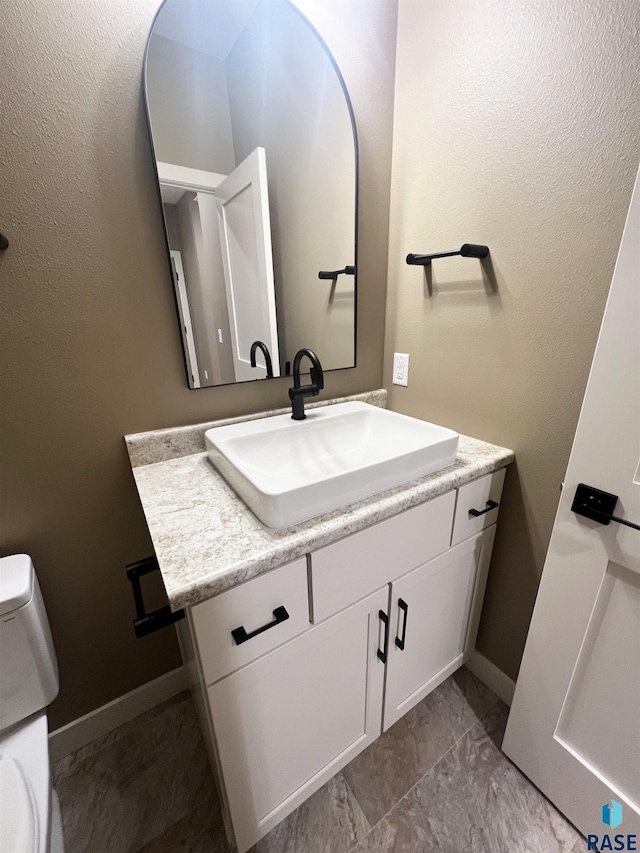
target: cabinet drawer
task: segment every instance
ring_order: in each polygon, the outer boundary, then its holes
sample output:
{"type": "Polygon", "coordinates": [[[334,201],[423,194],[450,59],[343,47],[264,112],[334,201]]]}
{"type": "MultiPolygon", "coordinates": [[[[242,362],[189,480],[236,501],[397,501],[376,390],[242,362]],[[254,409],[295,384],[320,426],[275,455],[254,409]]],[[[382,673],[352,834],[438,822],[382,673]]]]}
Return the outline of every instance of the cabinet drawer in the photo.
{"type": "Polygon", "coordinates": [[[457,500],[451,545],[455,545],[481,531],[497,521],[498,505],[491,509],[489,501],[499,505],[505,476],[506,469],[503,468],[491,474],[486,475],[464,485],[459,488],[457,500]]]}
{"type": "Polygon", "coordinates": [[[227,674],[252,661],[309,628],[309,612],[306,561],[304,557],[194,606],[190,611],[206,684],[210,684],[227,674]],[[231,632],[242,627],[250,637],[243,642],[241,637],[234,638],[231,632]]]}
{"type": "Polygon", "coordinates": [[[452,491],[314,552],[311,556],[311,589],[313,621],[317,623],[378,589],[449,548],[455,501],[455,491],[452,491]]]}

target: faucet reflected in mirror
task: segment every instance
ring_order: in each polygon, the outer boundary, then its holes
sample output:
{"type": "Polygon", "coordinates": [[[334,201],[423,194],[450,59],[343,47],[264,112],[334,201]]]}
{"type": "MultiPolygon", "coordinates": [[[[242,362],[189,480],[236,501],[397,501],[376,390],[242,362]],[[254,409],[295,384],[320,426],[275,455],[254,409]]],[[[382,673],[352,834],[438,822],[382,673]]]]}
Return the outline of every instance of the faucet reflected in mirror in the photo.
{"type": "Polygon", "coordinates": [[[263,378],[273,378],[273,373],[272,362],[269,350],[265,343],[259,340],[257,340],[252,343],[250,353],[250,361],[251,367],[257,367],[256,358],[256,354],[258,349],[262,350],[265,362],[266,376],[263,378]]]}
{"type": "Polygon", "coordinates": [[[311,349],[303,348],[296,353],[293,364],[293,371],[294,385],[289,390],[289,396],[292,402],[292,420],[304,420],[306,416],[304,408],[304,397],[317,396],[324,387],[323,369],[317,356],[311,349]],[[312,363],[310,371],[311,383],[301,387],[300,366],[302,359],[306,356],[312,363]]]}

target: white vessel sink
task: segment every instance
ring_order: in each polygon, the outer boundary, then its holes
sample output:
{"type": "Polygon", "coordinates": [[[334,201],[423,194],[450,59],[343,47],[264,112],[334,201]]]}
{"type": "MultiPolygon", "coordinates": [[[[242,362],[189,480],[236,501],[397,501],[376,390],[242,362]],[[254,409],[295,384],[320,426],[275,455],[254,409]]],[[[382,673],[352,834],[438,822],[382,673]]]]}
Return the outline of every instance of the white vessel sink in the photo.
{"type": "Polygon", "coordinates": [[[459,435],[449,429],[360,402],[347,402],[308,410],[305,421],[293,421],[290,415],[281,415],[213,428],[205,433],[207,452],[214,465],[264,524],[273,528],[286,527],[421,477],[451,464],[456,456],[459,435]]]}

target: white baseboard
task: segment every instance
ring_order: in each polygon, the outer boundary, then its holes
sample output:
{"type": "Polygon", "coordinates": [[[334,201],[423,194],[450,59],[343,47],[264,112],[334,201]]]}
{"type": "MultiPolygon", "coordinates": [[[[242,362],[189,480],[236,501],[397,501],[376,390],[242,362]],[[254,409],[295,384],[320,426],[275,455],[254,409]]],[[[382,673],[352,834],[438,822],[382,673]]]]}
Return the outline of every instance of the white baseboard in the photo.
{"type": "Polygon", "coordinates": [[[89,713],[54,731],[49,734],[49,743],[50,761],[54,762],[113,730],[150,709],[188,688],[188,683],[186,669],[181,666],[89,713]]]}
{"type": "Polygon", "coordinates": [[[487,686],[507,705],[511,706],[512,701],[515,689],[515,682],[487,658],[475,649],[466,663],[467,668],[481,681],[487,686]]]}

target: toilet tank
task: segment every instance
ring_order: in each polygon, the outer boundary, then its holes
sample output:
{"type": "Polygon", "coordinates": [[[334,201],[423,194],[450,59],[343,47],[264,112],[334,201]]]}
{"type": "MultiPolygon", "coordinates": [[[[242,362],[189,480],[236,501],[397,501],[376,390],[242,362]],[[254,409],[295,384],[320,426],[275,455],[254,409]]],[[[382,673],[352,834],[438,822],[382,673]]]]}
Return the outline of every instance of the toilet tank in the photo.
{"type": "Polygon", "coordinates": [[[40,589],[31,559],[28,555],[20,554],[0,558],[0,731],[26,718],[48,705],[58,693],[58,668],[49,625],[40,589]]]}

